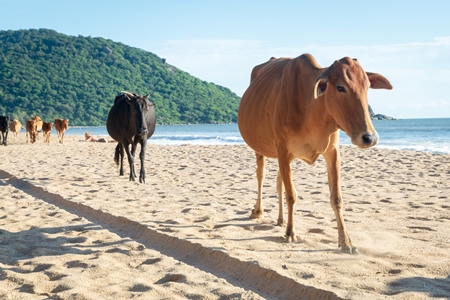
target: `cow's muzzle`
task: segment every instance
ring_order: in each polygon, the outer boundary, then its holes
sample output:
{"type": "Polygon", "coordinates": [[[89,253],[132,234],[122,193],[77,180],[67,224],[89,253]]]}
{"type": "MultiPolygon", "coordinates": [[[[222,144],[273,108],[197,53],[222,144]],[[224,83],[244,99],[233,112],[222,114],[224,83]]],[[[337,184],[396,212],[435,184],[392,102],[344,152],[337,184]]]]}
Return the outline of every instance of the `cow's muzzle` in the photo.
{"type": "Polygon", "coordinates": [[[148,134],[148,130],[146,128],[144,129],[139,129],[137,133],[137,135],[143,137],[141,136],[146,136],[148,134]]]}
{"type": "Polygon", "coordinates": [[[376,132],[372,134],[367,132],[362,134],[361,134],[354,138],[352,138],[352,143],[357,146],[361,148],[369,148],[375,146],[378,142],[378,135],[376,132]]]}

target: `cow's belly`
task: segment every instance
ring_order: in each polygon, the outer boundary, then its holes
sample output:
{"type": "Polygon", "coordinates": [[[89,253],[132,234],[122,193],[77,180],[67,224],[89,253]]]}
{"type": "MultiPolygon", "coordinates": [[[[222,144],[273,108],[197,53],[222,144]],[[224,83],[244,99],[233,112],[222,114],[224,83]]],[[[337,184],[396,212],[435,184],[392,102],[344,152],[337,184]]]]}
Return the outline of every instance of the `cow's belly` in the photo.
{"type": "Polygon", "coordinates": [[[246,144],[256,152],[264,156],[273,158],[277,158],[277,150],[276,145],[274,140],[267,137],[267,135],[263,132],[259,132],[255,130],[255,131],[250,134],[241,134],[246,144]]]}
{"type": "Polygon", "coordinates": [[[302,160],[311,165],[317,160],[319,156],[327,150],[330,141],[328,135],[320,136],[311,136],[300,131],[287,134],[287,139],[275,135],[280,133],[275,131],[261,122],[255,122],[252,124],[239,125],[242,137],[249,147],[261,155],[272,158],[278,158],[278,152],[277,143],[285,143],[289,155],[302,160]]]}

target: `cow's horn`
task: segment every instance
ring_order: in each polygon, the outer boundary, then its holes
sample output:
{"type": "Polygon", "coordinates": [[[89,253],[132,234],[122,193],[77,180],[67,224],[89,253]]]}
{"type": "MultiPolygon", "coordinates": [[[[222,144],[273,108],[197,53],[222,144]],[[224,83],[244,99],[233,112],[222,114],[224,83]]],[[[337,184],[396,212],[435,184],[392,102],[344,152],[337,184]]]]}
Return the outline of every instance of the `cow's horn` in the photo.
{"type": "Polygon", "coordinates": [[[129,97],[133,97],[135,96],[131,93],[126,91],[121,91],[121,93],[128,95],[129,97]]]}

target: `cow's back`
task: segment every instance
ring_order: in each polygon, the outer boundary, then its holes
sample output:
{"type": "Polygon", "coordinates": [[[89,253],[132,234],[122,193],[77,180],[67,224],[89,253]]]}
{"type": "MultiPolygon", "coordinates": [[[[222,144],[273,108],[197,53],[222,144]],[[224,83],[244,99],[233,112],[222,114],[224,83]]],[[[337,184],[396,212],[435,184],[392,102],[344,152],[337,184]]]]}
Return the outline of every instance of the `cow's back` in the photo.
{"type": "Polygon", "coordinates": [[[252,70],[251,81],[241,100],[238,115],[238,123],[239,129],[244,140],[251,148],[267,157],[277,157],[277,152],[276,145],[277,141],[284,133],[285,128],[275,125],[277,116],[288,117],[291,111],[295,110],[295,118],[301,118],[306,112],[306,105],[312,99],[315,81],[321,70],[312,56],[308,54],[293,59],[289,58],[272,59],[267,62],[257,66],[252,70]]]}

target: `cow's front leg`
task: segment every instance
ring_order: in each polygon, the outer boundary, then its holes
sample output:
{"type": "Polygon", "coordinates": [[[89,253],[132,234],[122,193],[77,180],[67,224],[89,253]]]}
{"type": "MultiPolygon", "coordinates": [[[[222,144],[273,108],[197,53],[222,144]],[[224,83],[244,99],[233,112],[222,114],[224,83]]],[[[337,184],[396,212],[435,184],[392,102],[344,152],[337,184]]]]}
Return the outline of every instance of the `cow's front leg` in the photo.
{"type": "Polygon", "coordinates": [[[127,154],[128,161],[130,169],[130,173],[129,178],[130,181],[134,181],[136,176],[135,174],[134,167],[134,158],[133,153],[134,152],[130,151],[129,146],[128,144],[124,144],[125,151],[127,154]]]}
{"type": "Polygon", "coordinates": [[[144,169],[145,151],[146,145],[146,141],[144,138],[141,143],[141,149],[139,157],[140,157],[140,161],[141,165],[139,181],[141,183],[146,183],[145,168],[144,169]]]}
{"type": "Polygon", "coordinates": [[[338,233],[338,245],[344,253],[354,254],[358,254],[358,250],[353,246],[350,239],[344,222],[343,213],[343,202],[341,194],[340,179],[340,154],[337,144],[335,148],[331,146],[323,155],[326,161],[327,166],[328,178],[328,183],[330,191],[330,203],[334,211],[337,223],[338,233]]]}
{"type": "Polygon", "coordinates": [[[257,169],[256,172],[257,176],[258,190],[257,201],[251,213],[250,218],[258,218],[262,216],[263,215],[262,194],[262,188],[265,175],[265,164],[266,158],[262,155],[255,152],[256,158],[257,169]]]}
{"type": "Polygon", "coordinates": [[[291,165],[290,164],[293,158],[289,155],[287,151],[282,150],[278,149],[278,156],[279,170],[285,189],[285,194],[287,206],[288,213],[288,217],[286,231],[286,242],[293,242],[297,240],[294,223],[294,209],[297,198],[297,194],[293,184],[292,175],[291,165]]]}

